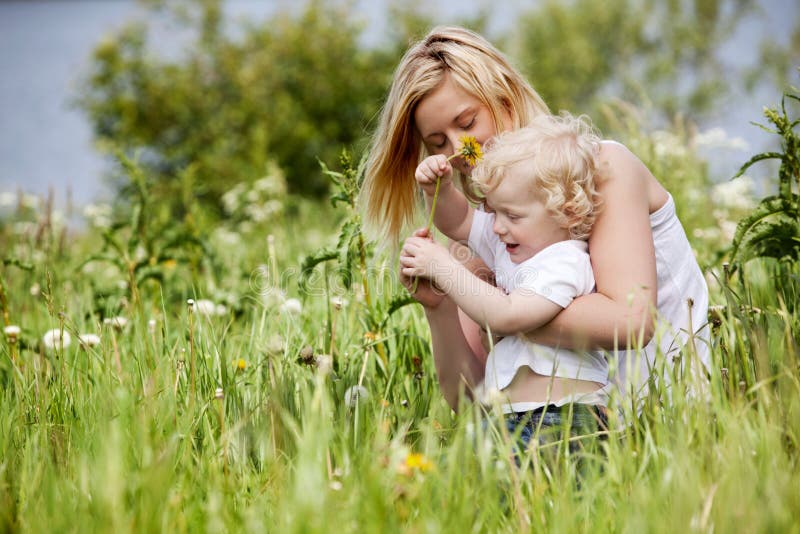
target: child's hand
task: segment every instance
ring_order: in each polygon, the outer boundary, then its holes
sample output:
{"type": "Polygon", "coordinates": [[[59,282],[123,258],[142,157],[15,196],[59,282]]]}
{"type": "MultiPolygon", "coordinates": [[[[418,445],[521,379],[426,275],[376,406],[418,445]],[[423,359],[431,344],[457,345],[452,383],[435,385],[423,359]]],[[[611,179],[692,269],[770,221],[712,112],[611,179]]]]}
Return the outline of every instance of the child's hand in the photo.
{"type": "Polygon", "coordinates": [[[436,282],[438,277],[452,274],[455,262],[446,248],[426,237],[413,236],[406,240],[400,254],[401,274],[410,277],[422,277],[436,282]]]}
{"type": "Polygon", "coordinates": [[[418,166],[415,172],[415,178],[420,187],[431,197],[434,193],[438,177],[443,180],[449,180],[452,175],[453,168],[446,156],[440,154],[426,157],[418,166]]]}

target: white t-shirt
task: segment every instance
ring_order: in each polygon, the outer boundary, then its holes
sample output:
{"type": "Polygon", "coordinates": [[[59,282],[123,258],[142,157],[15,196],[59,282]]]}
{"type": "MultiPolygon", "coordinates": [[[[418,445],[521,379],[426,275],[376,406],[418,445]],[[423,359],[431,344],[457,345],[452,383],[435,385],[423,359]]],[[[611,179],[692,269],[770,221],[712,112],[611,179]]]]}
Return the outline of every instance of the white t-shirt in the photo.
{"type": "MultiPolygon", "coordinates": [[[[494,272],[497,285],[509,294],[515,290],[529,290],[546,298],[563,308],[568,306],[575,297],[593,292],[595,283],[585,241],[571,240],[558,242],[547,247],[528,260],[517,264],[512,262],[504,244],[493,231],[494,214],[475,210],[468,245],[494,272]]],[[[608,384],[608,365],[602,351],[585,351],[579,352],[532,343],[520,335],[505,337],[495,344],[487,359],[483,386],[485,392],[500,391],[507,387],[522,366],[527,366],[540,375],[592,381],[608,384]]],[[[579,398],[553,399],[550,404],[561,404],[572,401],[602,404],[605,399],[592,395],[583,400],[579,398]]],[[[529,410],[549,403],[514,403],[511,407],[513,411],[529,410]]]]}

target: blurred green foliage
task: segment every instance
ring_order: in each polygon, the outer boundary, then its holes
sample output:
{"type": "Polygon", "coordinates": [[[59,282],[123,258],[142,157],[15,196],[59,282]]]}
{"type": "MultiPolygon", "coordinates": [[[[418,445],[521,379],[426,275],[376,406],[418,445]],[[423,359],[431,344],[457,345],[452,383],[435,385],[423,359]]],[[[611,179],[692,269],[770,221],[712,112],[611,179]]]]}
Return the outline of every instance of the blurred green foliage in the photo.
{"type": "MultiPolygon", "coordinates": [[[[494,36],[486,29],[491,7],[472,13],[450,13],[446,19],[418,3],[389,2],[390,25],[379,44],[364,44],[364,24],[353,1],[309,0],[296,10],[279,11],[268,19],[234,24],[225,17],[224,0],[149,0],[145,3],[159,16],[147,20],[164,22],[164,15],[177,24],[175,32],[191,36],[177,59],[154,49],[147,24],[131,24],[96,47],[85,91],[77,102],[91,120],[98,144],[137,153],[137,161],[155,182],[153,192],[181,212],[179,172],[193,165],[195,198],[223,214],[222,196],[240,182],[251,183],[272,173],[276,163],[286,178],[289,193],[320,197],[328,192],[329,182],[319,169],[318,160],[334,163],[343,147],[358,155],[362,153],[390,82],[392,71],[409,43],[437,23],[461,24],[485,34],[518,64],[553,109],[591,114],[608,136],[618,135],[614,121],[605,121],[601,112],[608,101],[621,99],[645,110],[662,124],[672,123],[679,111],[689,120],[714,110],[730,86],[718,49],[757,7],[755,0],[716,0],[700,1],[610,0],[601,4],[586,0],[544,1],[522,11],[510,32],[494,36]]],[[[790,39],[787,46],[770,43],[772,58],[788,58],[798,43],[790,39]]]]}

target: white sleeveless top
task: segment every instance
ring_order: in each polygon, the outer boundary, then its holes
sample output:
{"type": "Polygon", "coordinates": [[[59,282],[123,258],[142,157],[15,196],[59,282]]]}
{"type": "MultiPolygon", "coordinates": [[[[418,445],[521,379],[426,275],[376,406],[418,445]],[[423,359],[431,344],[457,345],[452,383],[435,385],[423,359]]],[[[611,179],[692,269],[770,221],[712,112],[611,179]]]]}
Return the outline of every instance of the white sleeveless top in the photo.
{"type": "MultiPolygon", "coordinates": [[[[641,400],[647,391],[647,381],[652,369],[656,374],[656,380],[667,386],[678,355],[683,351],[684,357],[679,361],[694,360],[684,369],[702,384],[706,381],[704,375],[710,368],[710,333],[707,322],[708,292],[706,282],[677,215],[673,198],[670,194],[665,204],[649,216],[655,248],[657,275],[657,312],[655,333],[650,343],[640,351],[620,351],[615,362],[612,354],[610,369],[610,387],[618,387],[622,394],[620,398],[622,402],[632,394],[641,400]],[[687,346],[693,333],[693,343],[687,346]]],[[[619,340],[623,345],[627,340],[619,340]]]]}

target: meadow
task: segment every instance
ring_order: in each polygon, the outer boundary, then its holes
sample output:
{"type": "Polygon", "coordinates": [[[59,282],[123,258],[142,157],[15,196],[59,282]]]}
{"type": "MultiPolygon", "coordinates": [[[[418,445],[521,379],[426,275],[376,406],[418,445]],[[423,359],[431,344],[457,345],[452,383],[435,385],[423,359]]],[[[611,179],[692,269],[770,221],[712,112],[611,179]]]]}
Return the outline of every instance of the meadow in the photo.
{"type": "Polygon", "coordinates": [[[254,532],[494,532],[499,531],[800,532],[800,374],[797,243],[797,140],[792,123],[776,109],[769,119],[783,137],[782,167],[767,188],[781,193],[758,200],[746,175],[714,186],[695,150],[700,137],[678,124],[657,132],[643,132],[633,119],[619,124],[624,140],[669,188],[709,284],[712,362],[707,400],[684,394],[689,386],[677,376],[673,391],[652,387],[642,413],[613,428],[598,450],[578,461],[563,443],[528,452],[517,467],[510,453],[513,439],[494,423],[493,415],[465,402],[457,414],[448,407],[438,390],[423,313],[398,283],[393,252],[376,246],[364,235],[355,201],[360,175],[357,162],[348,156],[319,170],[334,190],[333,204],[289,196],[281,170],[272,166],[261,180],[236,186],[223,196],[224,215],[212,214],[194,198],[191,172],[182,173],[183,196],[165,203],[134,159],[119,158],[129,185],[116,203],[58,212],[49,200],[10,190],[0,196],[0,298],[5,336],[0,344],[0,530],[7,532],[254,532]]]}

